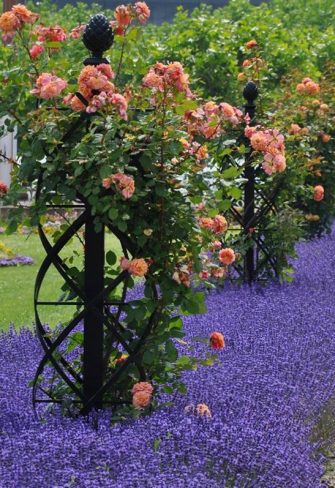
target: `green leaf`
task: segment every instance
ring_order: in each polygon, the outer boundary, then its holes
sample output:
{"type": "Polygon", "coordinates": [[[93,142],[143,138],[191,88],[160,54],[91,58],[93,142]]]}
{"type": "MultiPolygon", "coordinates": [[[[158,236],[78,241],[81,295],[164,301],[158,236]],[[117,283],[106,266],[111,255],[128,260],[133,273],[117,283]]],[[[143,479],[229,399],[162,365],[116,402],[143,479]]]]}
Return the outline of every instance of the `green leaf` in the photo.
{"type": "Polygon", "coordinates": [[[112,251],[111,250],[106,253],[106,262],[110,265],[112,266],[113,265],[117,262],[117,258],[116,254],[112,251]]]}
{"type": "Polygon", "coordinates": [[[143,355],[143,362],[148,365],[151,365],[154,361],[155,357],[152,351],[145,351],[143,355]]]}
{"type": "Polygon", "coordinates": [[[239,175],[240,171],[239,169],[233,166],[227,169],[222,172],[222,175],[224,179],[231,179],[236,177],[239,175]]]}
{"type": "Polygon", "coordinates": [[[229,188],[228,192],[232,198],[239,199],[242,195],[242,190],[240,188],[236,187],[231,187],[233,188],[229,188]]]}
{"type": "Polygon", "coordinates": [[[162,441],[162,439],[160,438],[156,438],[155,440],[154,438],[153,447],[154,451],[158,451],[161,443],[162,441]]]}
{"type": "Polygon", "coordinates": [[[175,362],[178,356],[178,352],[174,344],[171,340],[168,340],[165,345],[165,349],[167,357],[169,362],[175,362]]]}

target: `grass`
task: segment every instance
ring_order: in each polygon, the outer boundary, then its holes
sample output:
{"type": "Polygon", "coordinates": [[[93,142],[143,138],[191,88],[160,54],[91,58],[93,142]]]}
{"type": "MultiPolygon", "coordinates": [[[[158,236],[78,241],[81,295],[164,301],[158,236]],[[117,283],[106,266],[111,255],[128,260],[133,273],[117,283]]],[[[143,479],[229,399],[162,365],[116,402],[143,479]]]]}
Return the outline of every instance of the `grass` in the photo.
{"type": "MultiPolygon", "coordinates": [[[[33,327],[34,321],[33,296],[35,279],[39,268],[46,254],[39,239],[38,235],[34,234],[27,236],[16,234],[10,236],[0,235],[0,240],[16,254],[30,256],[35,260],[33,265],[10,267],[0,267],[0,331],[6,331],[11,324],[18,328],[24,326],[33,327]]],[[[43,283],[40,295],[40,300],[47,301],[56,300],[60,297],[63,280],[54,266],[51,265],[43,283]]],[[[71,306],[41,306],[39,309],[42,322],[52,326],[70,319],[74,310],[71,306]]],[[[77,249],[82,255],[82,246],[78,239],[73,239],[62,253],[61,257],[70,256],[72,252],[77,249]]],[[[117,239],[110,234],[106,234],[106,250],[112,249],[119,256],[121,252],[117,239]]],[[[81,258],[78,258],[76,263],[80,263],[81,258]]]]}

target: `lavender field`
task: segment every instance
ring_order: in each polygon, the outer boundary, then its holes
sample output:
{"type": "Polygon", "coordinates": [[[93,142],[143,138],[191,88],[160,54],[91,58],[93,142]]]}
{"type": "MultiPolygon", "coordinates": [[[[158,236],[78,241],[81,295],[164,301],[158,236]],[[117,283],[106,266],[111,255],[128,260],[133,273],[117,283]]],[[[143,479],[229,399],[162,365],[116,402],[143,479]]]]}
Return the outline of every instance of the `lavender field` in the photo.
{"type": "MultiPolygon", "coordinates": [[[[316,430],[315,425],[320,424],[326,404],[331,417],[331,399],[335,389],[335,256],[335,235],[321,239],[298,245],[299,257],[295,264],[296,274],[292,284],[250,288],[246,286],[238,291],[230,286],[223,292],[209,294],[207,315],[185,318],[188,339],[197,336],[208,337],[213,330],[221,330],[226,336],[226,347],[219,354],[219,365],[187,373],[188,394],[177,398],[174,406],[154,413],[150,416],[137,421],[111,426],[107,413],[94,416],[90,421],[69,419],[54,416],[41,423],[34,419],[28,383],[32,377],[40,355],[40,347],[31,331],[3,334],[0,339],[0,486],[6,488],[54,488],[58,487],[101,488],[115,486],[124,488],[197,487],[317,488],[325,485],[320,482],[324,469],[324,459],[320,448],[332,443],[331,428],[316,430]],[[213,417],[198,417],[184,412],[186,405],[207,403],[213,417]]],[[[204,346],[201,342],[198,346],[200,355],[204,346]]]]}

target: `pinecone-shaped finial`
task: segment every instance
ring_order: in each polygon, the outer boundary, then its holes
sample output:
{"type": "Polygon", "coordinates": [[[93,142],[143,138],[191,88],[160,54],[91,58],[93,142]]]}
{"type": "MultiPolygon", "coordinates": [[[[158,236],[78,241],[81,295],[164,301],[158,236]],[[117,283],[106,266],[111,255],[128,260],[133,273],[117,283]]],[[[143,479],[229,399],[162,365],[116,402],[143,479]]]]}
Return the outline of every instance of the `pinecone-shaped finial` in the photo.
{"type": "Polygon", "coordinates": [[[112,46],[114,37],[112,29],[107,18],[102,14],[95,14],[90,20],[85,29],[83,36],[83,42],[87,49],[92,52],[92,58],[86,59],[83,64],[87,65],[90,64],[95,65],[108,62],[103,56],[103,52],[107,50],[112,46]]]}
{"type": "Polygon", "coordinates": [[[243,96],[247,101],[249,104],[253,104],[254,100],[258,97],[259,92],[258,91],[257,85],[252,81],[249,81],[245,86],[243,92],[243,96]]]}

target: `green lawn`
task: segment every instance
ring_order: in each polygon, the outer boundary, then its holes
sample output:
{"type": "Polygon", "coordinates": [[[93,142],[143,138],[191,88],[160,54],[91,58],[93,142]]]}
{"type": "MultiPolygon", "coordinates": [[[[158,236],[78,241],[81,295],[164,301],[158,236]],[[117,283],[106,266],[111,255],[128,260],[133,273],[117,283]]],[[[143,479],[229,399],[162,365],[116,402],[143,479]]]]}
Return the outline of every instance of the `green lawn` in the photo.
{"type": "MultiPolygon", "coordinates": [[[[23,235],[15,234],[10,236],[0,235],[0,240],[17,254],[29,256],[34,259],[34,264],[29,266],[7,267],[0,267],[0,330],[7,330],[11,323],[16,327],[27,326],[32,328],[34,321],[33,298],[35,280],[39,267],[45,256],[45,252],[40,242],[39,238],[36,234],[32,234],[28,237],[23,235]]],[[[40,296],[40,301],[57,300],[61,293],[60,288],[64,282],[53,265],[49,270],[43,284],[40,296]]],[[[40,315],[42,322],[54,325],[70,318],[72,314],[73,310],[71,306],[40,306],[40,315]]],[[[106,249],[111,249],[120,256],[120,248],[116,239],[111,234],[107,234],[106,241],[106,249]]],[[[61,256],[68,256],[75,249],[82,253],[82,247],[78,239],[74,239],[66,248],[61,256]]]]}

